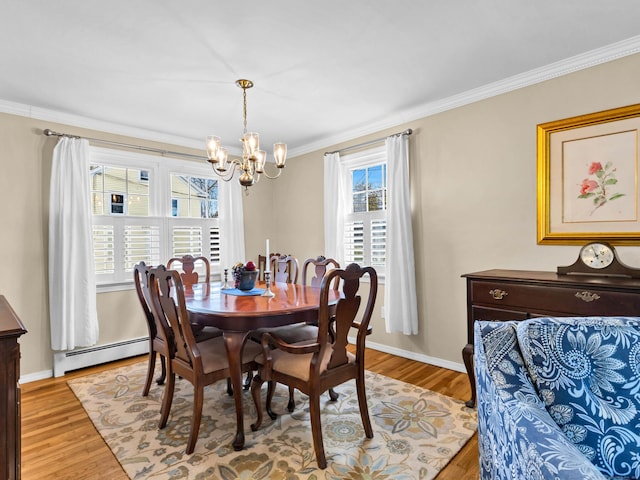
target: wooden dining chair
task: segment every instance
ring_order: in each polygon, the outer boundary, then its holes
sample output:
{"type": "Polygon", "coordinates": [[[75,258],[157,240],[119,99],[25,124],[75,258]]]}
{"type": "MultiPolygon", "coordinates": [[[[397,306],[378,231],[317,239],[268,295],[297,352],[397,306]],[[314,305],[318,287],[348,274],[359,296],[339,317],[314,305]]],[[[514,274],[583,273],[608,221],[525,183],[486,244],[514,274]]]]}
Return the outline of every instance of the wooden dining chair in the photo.
{"type": "Polygon", "coordinates": [[[145,261],[142,261],[135,265],[133,270],[135,288],[146,319],[149,335],[149,350],[147,374],[146,380],[142,395],[147,396],[149,392],[155,368],[157,355],[160,355],[161,373],[156,381],[158,385],[162,385],[166,378],[166,374],[167,364],[172,355],[173,341],[173,334],[168,324],[156,316],[153,308],[152,303],[149,285],[149,271],[152,267],[146,265],[145,261]]]}
{"type": "MultiPolygon", "coordinates": [[[[259,280],[261,281],[265,281],[264,273],[266,269],[267,265],[267,257],[263,255],[258,255],[258,258],[257,267],[259,271],[259,280]]],[[[280,253],[270,253],[269,256],[270,259],[275,256],[280,256],[280,253]]]]}
{"type": "MultiPolygon", "coordinates": [[[[134,266],[134,282],[137,294],[146,319],[149,335],[149,350],[147,376],[142,395],[148,396],[154,373],[158,354],[160,359],[161,375],[155,380],[158,385],[164,384],[169,366],[169,360],[173,354],[174,346],[173,333],[165,318],[157,313],[153,307],[149,285],[149,271],[152,267],[147,265],[142,261],[134,266]]],[[[223,333],[217,329],[211,328],[203,329],[198,325],[191,324],[195,339],[199,342],[218,336],[223,333]]],[[[230,395],[232,394],[231,384],[228,382],[227,388],[230,395]]]]}
{"type": "MultiPolygon", "coordinates": [[[[312,340],[318,336],[315,327],[302,323],[296,324],[279,327],[260,329],[251,332],[250,339],[259,343],[261,342],[262,334],[266,331],[273,333],[288,343],[294,343],[312,340]]],[[[270,256],[270,265],[272,273],[272,281],[280,283],[297,283],[299,272],[299,264],[297,258],[288,254],[281,254],[277,253],[270,256]]],[[[290,388],[288,409],[291,413],[295,409],[294,389],[290,388]]]]}
{"type": "Polygon", "coordinates": [[[297,283],[299,272],[299,264],[297,259],[293,256],[288,254],[272,256],[270,260],[272,273],[272,281],[278,283],[297,283]]]}
{"type": "Polygon", "coordinates": [[[323,443],[321,426],[320,395],[325,391],[355,378],[360,414],[366,437],[373,438],[373,432],[368,411],[365,384],[365,338],[371,331],[369,325],[377,294],[378,281],[376,271],[371,267],[362,267],[352,263],[345,269],[336,269],[329,272],[323,278],[321,286],[318,334],[315,342],[296,345],[283,342],[267,332],[262,336],[262,355],[257,356],[258,373],[253,380],[251,389],[257,413],[256,422],[250,426],[255,431],[259,429],[262,422],[261,388],[264,381],[268,382],[266,409],[272,420],[278,416],[270,409],[276,382],[298,389],[309,397],[309,411],[314,447],[318,466],[323,470],[327,465],[323,443]],[[341,297],[336,304],[334,317],[336,337],[332,342],[329,333],[329,322],[331,318],[331,311],[328,299],[334,278],[339,278],[342,286],[341,297]],[[366,305],[361,309],[361,297],[358,293],[364,275],[369,276],[369,286],[366,305]],[[355,355],[347,349],[348,336],[353,332],[356,337],[355,355]]]}
{"type": "MultiPolygon", "coordinates": [[[[329,269],[336,269],[341,267],[335,259],[322,256],[317,256],[319,257],[306,259],[303,264],[301,277],[303,286],[307,285],[319,288],[324,277],[329,269]],[[313,271],[311,271],[311,266],[313,266],[313,271]]],[[[317,338],[317,331],[318,321],[311,323],[279,327],[272,332],[282,341],[289,344],[312,341],[317,338]]],[[[290,387],[289,394],[288,411],[293,412],[295,408],[294,388],[290,387]]],[[[332,388],[328,390],[331,401],[337,401],[338,395],[332,388]]],[[[331,339],[335,338],[335,333],[333,330],[333,322],[329,321],[329,333],[331,339]]],[[[339,277],[335,277],[333,284],[333,289],[338,293],[339,285],[339,277]]],[[[331,319],[335,314],[335,305],[329,305],[331,319]]]]}
{"type": "MultiPolygon", "coordinates": [[[[184,290],[189,293],[193,292],[193,286],[201,282],[208,293],[211,279],[210,261],[203,256],[193,256],[188,254],[181,257],[170,258],[166,265],[167,269],[176,269],[178,266],[182,271],[180,274],[184,290]],[[196,263],[200,263],[204,265],[204,278],[201,277],[196,270],[196,263]]],[[[222,331],[216,327],[208,326],[204,326],[198,323],[197,318],[197,314],[190,314],[192,328],[198,341],[202,341],[211,338],[222,335],[222,331]]]]}
{"type": "Polygon", "coordinates": [[[169,260],[166,265],[167,269],[175,269],[175,265],[179,265],[182,270],[180,274],[183,285],[185,290],[193,289],[194,285],[199,283],[200,277],[196,269],[196,262],[203,263],[205,271],[203,283],[208,285],[210,282],[210,262],[205,256],[193,256],[188,254],[181,257],[174,257],[169,260]]]}
{"type": "MultiPolygon", "coordinates": [[[[301,281],[302,285],[309,285],[313,287],[320,287],[322,281],[328,270],[341,268],[339,264],[334,258],[327,258],[321,255],[315,258],[309,258],[304,261],[302,269],[302,279],[301,281]],[[313,272],[309,271],[311,266],[313,266],[313,272]],[[309,277],[309,273],[313,273],[313,276],[309,277]]],[[[339,287],[339,278],[335,278],[333,287],[337,291],[339,287]]]]}
{"type": "MultiPolygon", "coordinates": [[[[176,374],[192,384],[194,389],[193,410],[189,437],[186,448],[186,453],[191,454],[195,447],[202,418],[202,410],[205,386],[229,377],[229,364],[223,337],[216,337],[197,343],[190,327],[189,315],[186,307],[184,289],[179,273],[174,270],[167,270],[162,265],[149,271],[149,280],[152,304],[156,311],[164,316],[171,327],[175,340],[175,350],[167,372],[167,381],[162,402],[159,428],[165,428],[169,416],[175,388],[175,378],[176,374]]],[[[241,366],[243,372],[252,371],[256,369],[254,358],[261,351],[260,346],[248,341],[243,350],[241,366]]]]}

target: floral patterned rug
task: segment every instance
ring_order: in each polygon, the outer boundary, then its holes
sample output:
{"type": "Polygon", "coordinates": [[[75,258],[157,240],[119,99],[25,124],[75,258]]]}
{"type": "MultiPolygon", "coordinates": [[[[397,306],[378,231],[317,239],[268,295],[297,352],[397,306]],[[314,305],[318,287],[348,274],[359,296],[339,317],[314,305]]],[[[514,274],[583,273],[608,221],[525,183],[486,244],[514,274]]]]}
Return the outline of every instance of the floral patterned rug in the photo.
{"type": "Polygon", "coordinates": [[[366,439],[360,420],[354,381],[335,388],[339,395],[337,402],[330,402],[327,394],[323,395],[322,427],[328,466],[326,470],[317,469],[310,428],[307,397],[296,391],[296,410],[291,414],[285,409],[289,391],[279,384],[274,399],[274,411],[280,414],[274,422],[266,414],[261,430],[252,433],[249,426],[255,420],[255,410],[249,391],[244,392],[245,418],[245,448],[237,453],[230,445],[236,430],[233,399],[226,394],[226,382],[222,381],[206,388],[202,423],[194,454],[185,455],[184,450],[189,432],[192,407],[192,388],[189,382],[177,379],[175,396],[168,424],[162,431],[157,428],[163,386],[154,383],[147,399],[141,396],[147,363],[140,363],[72,380],[68,382],[96,427],[131,479],[266,479],[283,480],[312,479],[351,480],[368,478],[401,480],[434,478],[476,431],[476,411],[465,407],[463,402],[371,372],[367,372],[367,392],[374,439],[366,439]]]}

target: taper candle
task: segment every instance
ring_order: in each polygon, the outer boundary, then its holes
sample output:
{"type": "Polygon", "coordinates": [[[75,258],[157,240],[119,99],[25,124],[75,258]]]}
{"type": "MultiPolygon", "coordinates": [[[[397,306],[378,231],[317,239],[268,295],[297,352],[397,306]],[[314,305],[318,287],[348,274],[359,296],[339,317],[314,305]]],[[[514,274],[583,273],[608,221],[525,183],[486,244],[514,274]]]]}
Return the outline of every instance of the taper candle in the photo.
{"type": "Polygon", "coordinates": [[[266,239],[266,257],[265,268],[265,272],[270,272],[270,250],[269,239],[266,239]]]}

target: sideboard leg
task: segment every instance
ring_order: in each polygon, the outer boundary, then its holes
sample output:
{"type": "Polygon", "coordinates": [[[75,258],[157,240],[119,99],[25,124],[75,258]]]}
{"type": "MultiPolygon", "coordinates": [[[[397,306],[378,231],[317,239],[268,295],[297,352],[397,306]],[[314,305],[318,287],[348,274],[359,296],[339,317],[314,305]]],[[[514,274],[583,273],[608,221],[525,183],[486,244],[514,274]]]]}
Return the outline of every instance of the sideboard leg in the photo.
{"type": "Polygon", "coordinates": [[[476,397],[475,378],[474,365],[473,360],[474,348],[472,344],[467,344],[462,350],[462,355],[464,364],[467,371],[468,376],[470,383],[472,395],[470,400],[465,403],[467,407],[473,408],[476,404],[476,397]]]}

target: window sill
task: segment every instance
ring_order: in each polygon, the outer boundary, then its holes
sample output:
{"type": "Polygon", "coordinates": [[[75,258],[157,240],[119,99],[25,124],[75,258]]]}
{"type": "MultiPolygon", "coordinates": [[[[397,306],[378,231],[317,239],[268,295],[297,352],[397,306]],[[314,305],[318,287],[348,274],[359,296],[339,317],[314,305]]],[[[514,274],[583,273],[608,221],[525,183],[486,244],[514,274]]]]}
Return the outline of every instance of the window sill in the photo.
{"type": "MultiPolygon", "coordinates": [[[[378,285],[384,285],[385,283],[385,275],[383,274],[378,273],[378,285]]],[[[362,283],[370,283],[370,281],[368,275],[365,275],[361,280],[362,283]]]]}
{"type": "MultiPolygon", "coordinates": [[[[99,283],[96,286],[96,294],[105,293],[118,291],[135,290],[135,286],[132,280],[127,282],[99,283]]],[[[211,282],[222,282],[222,275],[218,272],[211,272],[211,282]]]]}
{"type": "Polygon", "coordinates": [[[124,282],[120,283],[96,284],[96,293],[100,294],[101,293],[106,293],[110,292],[131,290],[135,289],[133,282],[124,282]]]}

